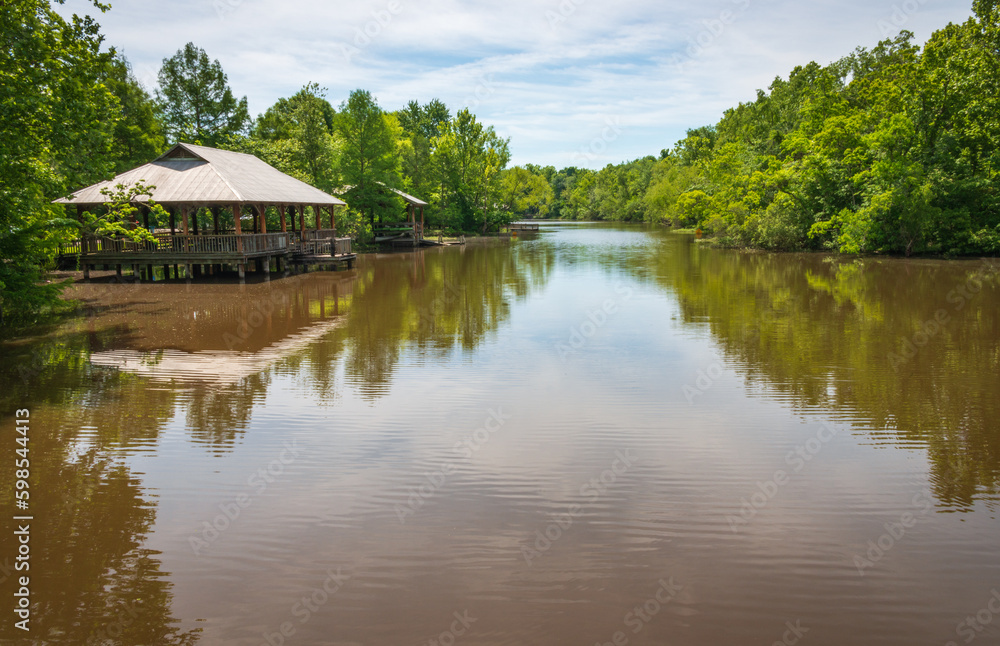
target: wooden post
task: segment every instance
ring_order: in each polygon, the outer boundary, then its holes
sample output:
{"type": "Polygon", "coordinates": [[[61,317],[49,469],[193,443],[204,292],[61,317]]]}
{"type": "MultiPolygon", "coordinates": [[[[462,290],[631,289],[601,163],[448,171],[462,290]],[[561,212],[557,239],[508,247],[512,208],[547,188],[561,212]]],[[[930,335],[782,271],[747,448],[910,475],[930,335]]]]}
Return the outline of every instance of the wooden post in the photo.
{"type": "Polygon", "coordinates": [[[295,205],[290,205],[291,211],[291,230],[294,234],[296,231],[296,209],[295,205]]]}
{"type": "Polygon", "coordinates": [[[282,233],[287,233],[286,224],[286,205],[282,204],[277,207],[279,212],[281,229],[282,233]]]}
{"type": "Polygon", "coordinates": [[[189,229],[188,206],[181,206],[180,209],[181,209],[182,231],[185,236],[189,235],[189,229]]]}
{"type": "Polygon", "coordinates": [[[330,229],[335,232],[335,221],[334,217],[335,211],[335,206],[331,205],[329,208],[330,212],[330,229]]]}
{"type": "Polygon", "coordinates": [[[148,232],[149,228],[149,208],[146,206],[142,206],[141,209],[143,217],[143,221],[144,227],[148,232]]]}
{"type": "Polygon", "coordinates": [[[305,241],[305,223],[304,225],[305,205],[298,205],[299,219],[300,232],[300,236],[301,240],[305,241]]]}
{"type": "Polygon", "coordinates": [[[266,205],[260,204],[258,207],[261,222],[260,233],[265,234],[267,233],[266,220],[266,205]]]}
{"type": "Polygon", "coordinates": [[[421,238],[423,238],[424,226],[424,207],[422,206],[420,207],[421,219],[421,238]]]}
{"type": "MultiPolygon", "coordinates": [[[[241,222],[241,204],[233,204],[233,211],[235,226],[235,233],[238,237],[242,235],[241,222]]],[[[237,240],[237,250],[242,253],[243,249],[243,242],[241,236],[237,240]]],[[[245,272],[242,264],[240,264],[240,276],[243,280],[245,272]]]]}
{"type": "Polygon", "coordinates": [[[117,264],[115,265],[116,269],[116,281],[120,283],[122,282],[122,266],[121,264],[117,264]]]}
{"type": "Polygon", "coordinates": [[[191,213],[192,217],[192,231],[196,236],[199,232],[198,223],[198,213],[200,209],[196,207],[191,213]]]}
{"type": "Polygon", "coordinates": [[[239,263],[238,266],[238,270],[239,278],[241,282],[245,280],[245,264],[243,263],[239,263]]]}
{"type": "Polygon", "coordinates": [[[172,236],[176,234],[176,221],[175,214],[176,210],[175,207],[171,207],[169,211],[169,222],[171,234],[172,236]]]}
{"type": "Polygon", "coordinates": [[[218,206],[213,206],[212,208],[214,231],[214,235],[219,235],[220,231],[219,230],[219,212],[220,210],[218,206]]]}
{"type": "Polygon", "coordinates": [[[90,265],[83,261],[82,265],[85,283],[90,281],[90,265]]]}
{"type": "Polygon", "coordinates": [[[321,229],[321,213],[320,206],[317,204],[313,205],[314,211],[316,230],[321,229]]]}

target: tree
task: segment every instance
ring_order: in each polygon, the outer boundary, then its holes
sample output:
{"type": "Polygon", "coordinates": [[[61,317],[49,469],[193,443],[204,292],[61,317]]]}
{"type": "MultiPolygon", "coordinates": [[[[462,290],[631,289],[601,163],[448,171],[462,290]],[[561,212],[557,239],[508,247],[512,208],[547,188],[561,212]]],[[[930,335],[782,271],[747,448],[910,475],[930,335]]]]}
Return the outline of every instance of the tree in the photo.
{"type": "Polygon", "coordinates": [[[189,43],[172,57],[164,60],[158,76],[159,88],[156,93],[159,111],[171,141],[186,141],[208,146],[215,146],[227,137],[245,132],[249,124],[249,116],[246,96],[237,101],[228,85],[228,80],[218,60],[210,61],[206,51],[189,43]]]}
{"type": "Polygon", "coordinates": [[[431,206],[427,216],[430,221],[438,220],[437,208],[441,192],[441,178],[434,154],[434,140],[438,135],[441,127],[450,121],[451,115],[446,105],[438,99],[433,99],[422,107],[418,101],[410,101],[404,109],[397,111],[395,115],[402,130],[404,140],[401,144],[399,153],[401,161],[405,190],[430,202],[431,206]]]}
{"type": "Polygon", "coordinates": [[[510,221],[510,215],[500,212],[501,194],[500,173],[505,169],[510,157],[509,140],[500,138],[491,127],[484,127],[468,109],[462,109],[452,121],[442,127],[440,136],[435,140],[436,151],[442,171],[443,182],[448,194],[441,197],[452,225],[463,230],[479,230],[483,232],[510,221]]]}
{"type": "Polygon", "coordinates": [[[331,191],[338,187],[335,165],[339,145],[334,133],[336,112],[325,98],[326,90],[315,83],[309,83],[289,99],[282,98],[257,119],[251,137],[274,144],[274,148],[286,151],[293,168],[292,174],[325,191],[331,191]]]}
{"type": "MultiPolygon", "coordinates": [[[[52,199],[110,174],[111,130],[116,109],[115,97],[102,82],[113,54],[100,52],[99,26],[91,18],[75,16],[69,21],[58,15],[46,0],[14,0],[0,3],[0,117],[0,307],[0,319],[4,326],[27,325],[58,301],[59,285],[42,281],[43,272],[54,253],[60,234],[74,223],[65,219],[63,207],[50,204],[52,199]]],[[[100,10],[107,8],[95,2],[100,10]]]]}
{"type": "Polygon", "coordinates": [[[367,215],[370,224],[374,227],[376,218],[397,213],[403,208],[398,198],[387,191],[386,186],[395,186],[399,181],[399,160],[397,156],[397,143],[390,124],[370,92],[358,89],[352,92],[347,100],[341,104],[336,123],[343,147],[340,168],[343,181],[351,187],[347,192],[347,200],[351,207],[367,215]]]}
{"type": "Polygon", "coordinates": [[[105,82],[118,101],[120,115],[114,125],[111,154],[114,172],[119,173],[151,160],[160,154],[166,147],[166,139],[162,125],[156,116],[156,105],[146,90],[135,77],[130,64],[123,55],[116,55],[110,62],[105,82]]]}
{"type": "Polygon", "coordinates": [[[549,212],[550,206],[554,198],[554,193],[549,183],[541,176],[524,167],[516,167],[503,172],[500,180],[501,184],[502,210],[517,216],[528,215],[545,217],[549,212]]]}

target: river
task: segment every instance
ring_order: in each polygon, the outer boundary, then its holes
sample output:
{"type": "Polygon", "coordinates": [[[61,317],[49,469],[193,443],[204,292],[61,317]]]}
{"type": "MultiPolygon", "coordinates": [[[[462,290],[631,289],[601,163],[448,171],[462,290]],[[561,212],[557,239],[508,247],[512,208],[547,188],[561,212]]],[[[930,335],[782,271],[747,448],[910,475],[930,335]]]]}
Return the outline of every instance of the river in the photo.
{"type": "Polygon", "coordinates": [[[687,236],[641,226],[553,223],[518,239],[361,257],[354,271],[310,273],[261,283],[75,284],[67,293],[83,303],[80,315],[31,339],[3,345],[0,476],[6,498],[0,552],[3,598],[17,601],[19,540],[12,515],[30,513],[30,635],[14,628],[15,615],[6,608],[0,635],[20,643],[207,644],[409,644],[934,645],[1000,642],[1000,261],[856,258],[809,254],[778,255],[714,249],[687,236]],[[14,511],[15,409],[30,410],[30,508],[14,511]]]}

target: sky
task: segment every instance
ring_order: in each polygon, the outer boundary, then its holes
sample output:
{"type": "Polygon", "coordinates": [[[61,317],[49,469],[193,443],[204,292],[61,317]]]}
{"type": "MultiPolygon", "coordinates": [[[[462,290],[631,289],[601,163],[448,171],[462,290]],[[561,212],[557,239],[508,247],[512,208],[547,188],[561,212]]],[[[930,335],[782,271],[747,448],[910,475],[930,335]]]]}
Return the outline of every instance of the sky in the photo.
{"type": "Polygon", "coordinates": [[[361,0],[326,2],[299,0],[111,0],[112,8],[102,15],[84,0],[69,0],[59,10],[64,13],[91,13],[101,25],[106,44],[124,52],[145,88],[154,91],[161,62],[191,41],[220,62],[236,96],[247,96],[252,117],[262,113],[279,98],[290,96],[310,81],[320,83],[335,108],[357,87],[370,90],[384,110],[396,110],[412,99],[424,103],[438,97],[454,112],[466,106],[511,143],[512,163],[597,168],[670,149],[691,128],[716,123],[726,109],[753,98],[777,76],[786,77],[796,65],[833,62],[860,46],[868,48],[904,29],[914,32],[918,44],[949,22],[962,22],[971,15],[971,0],[710,0],[701,4],[671,0],[541,0],[466,1],[446,0],[361,0]]]}

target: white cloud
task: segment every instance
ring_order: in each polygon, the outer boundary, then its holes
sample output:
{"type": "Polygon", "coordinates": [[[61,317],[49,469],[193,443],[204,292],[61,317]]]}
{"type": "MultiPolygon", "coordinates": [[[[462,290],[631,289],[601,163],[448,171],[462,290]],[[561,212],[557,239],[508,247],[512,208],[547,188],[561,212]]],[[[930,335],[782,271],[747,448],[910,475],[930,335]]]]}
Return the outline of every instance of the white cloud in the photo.
{"type": "MultiPolygon", "coordinates": [[[[962,21],[971,14],[968,0],[853,0],[801,3],[788,0],[713,0],[700,4],[627,0],[613,4],[587,0],[526,1],[388,0],[322,3],[309,0],[180,0],[169,3],[133,0],[97,17],[108,44],[124,50],[142,81],[152,87],[161,62],[190,40],[221,62],[237,95],[247,95],[254,115],[313,80],[330,89],[327,97],[336,105],[358,86],[371,90],[387,110],[401,107],[409,100],[443,99],[453,110],[466,105],[511,140],[515,163],[599,166],[658,152],[683,136],[686,129],[717,121],[725,109],[754,96],[755,90],[810,60],[827,63],[904,28],[913,31],[921,42],[950,21],[962,21]],[[592,150],[610,120],[621,125],[619,134],[592,150]]],[[[59,11],[94,12],[84,0],[69,0],[59,11]]]]}

